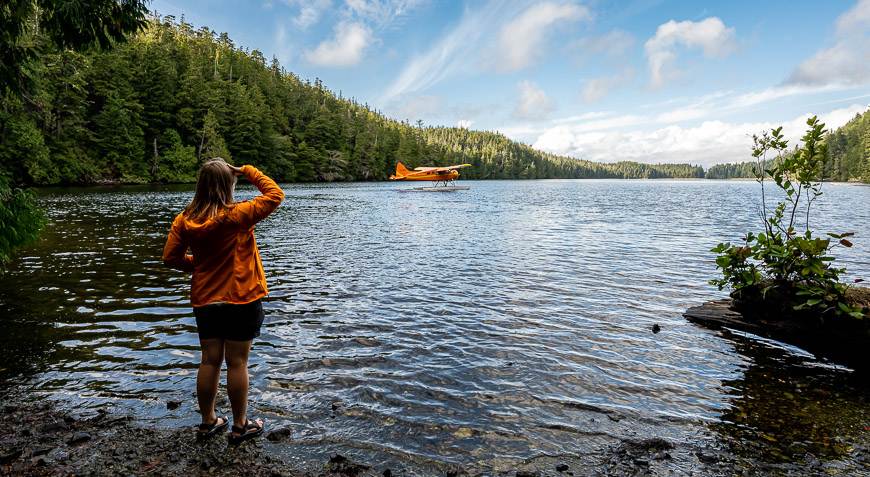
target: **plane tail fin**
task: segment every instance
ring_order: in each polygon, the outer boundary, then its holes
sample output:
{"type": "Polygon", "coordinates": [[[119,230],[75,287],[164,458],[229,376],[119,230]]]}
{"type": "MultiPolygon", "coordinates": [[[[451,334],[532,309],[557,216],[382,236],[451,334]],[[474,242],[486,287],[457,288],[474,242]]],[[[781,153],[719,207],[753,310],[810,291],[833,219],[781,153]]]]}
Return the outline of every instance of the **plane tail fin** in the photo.
{"type": "Polygon", "coordinates": [[[397,162],[395,174],[389,178],[392,179],[399,179],[403,178],[409,174],[410,172],[402,162],[397,162]]]}

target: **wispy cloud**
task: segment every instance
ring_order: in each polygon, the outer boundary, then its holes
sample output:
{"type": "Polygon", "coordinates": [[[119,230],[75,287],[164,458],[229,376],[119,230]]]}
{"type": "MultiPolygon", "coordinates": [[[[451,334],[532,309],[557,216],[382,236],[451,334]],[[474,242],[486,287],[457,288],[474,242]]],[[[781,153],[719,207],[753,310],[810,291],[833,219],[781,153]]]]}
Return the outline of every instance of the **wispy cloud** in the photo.
{"type": "Polygon", "coordinates": [[[571,43],[569,50],[577,52],[581,59],[601,55],[612,58],[616,58],[622,56],[634,46],[635,40],[634,36],[630,33],[619,29],[614,29],[601,35],[582,38],[571,43]]]}
{"type": "Polygon", "coordinates": [[[581,96],[584,102],[589,103],[597,102],[609,94],[612,90],[624,86],[634,75],[632,68],[625,68],[623,71],[612,75],[607,75],[599,77],[587,79],[584,83],[581,92],[581,96]]]}
{"type": "Polygon", "coordinates": [[[548,30],[558,23],[591,18],[591,14],[587,8],[576,3],[542,2],[529,6],[527,1],[517,0],[504,2],[493,0],[486,3],[472,3],[474,8],[466,8],[460,21],[439,38],[428,50],[412,57],[407,63],[393,82],[386,88],[379,101],[385,105],[404,95],[421,92],[444,80],[462,74],[476,74],[486,70],[501,72],[513,71],[529,66],[544,54],[548,30]]]}
{"type": "Polygon", "coordinates": [[[297,14],[292,20],[293,25],[302,30],[304,30],[318,23],[324,15],[332,6],[331,0],[284,0],[292,8],[298,8],[297,14]]]}
{"type": "Polygon", "coordinates": [[[557,23],[574,21],[584,19],[592,19],[589,9],[581,5],[570,3],[561,4],[550,2],[544,2],[532,5],[501,27],[498,38],[498,53],[494,62],[495,69],[503,71],[514,71],[527,67],[541,56],[546,34],[552,32],[557,23]]]}
{"type": "Polygon", "coordinates": [[[396,78],[386,89],[380,99],[380,104],[387,104],[404,95],[423,91],[435,84],[461,71],[467,71],[472,68],[478,59],[479,45],[490,30],[493,23],[497,23],[503,12],[490,3],[476,10],[466,10],[460,22],[444,35],[426,52],[416,56],[408,62],[396,78]]]}

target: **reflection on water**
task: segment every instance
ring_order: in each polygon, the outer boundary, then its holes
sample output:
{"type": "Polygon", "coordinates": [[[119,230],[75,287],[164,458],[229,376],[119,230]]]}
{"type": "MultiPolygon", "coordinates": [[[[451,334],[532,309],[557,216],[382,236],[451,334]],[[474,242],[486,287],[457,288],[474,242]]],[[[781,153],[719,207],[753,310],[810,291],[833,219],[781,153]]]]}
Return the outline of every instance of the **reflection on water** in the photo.
{"type": "MultiPolygon", "coordinates": [[[[318,449],[353,449],[367,458],[499,468],[538,455],[594,453],[620,440],[658,436],[690,446],[710,442],[772,462],[797,459],[808,451],[820,459],[849,460],[867,437],[867,387],[855,386],[851,371],[822,366],[811,357],[780,350],[774,360],[753,339],[728,340],[683,320],[685,308],[724,295],[705,284],[715,272],[708,249],[720,239],[735,240],[753,224],[754,183],[705,181],[469,182],[473,189],[455,194],[399,194],[396,184],[288,185],[286,203],[256,230],[272,294],[266,303],[267,322],[252,359],[253,407],[274,425],[292,425],[296,444],[318,449]],[[652,324],[660,324],[662,333],[650,333],[652,324]]],[[[192,197],[191,187],[45,191],[43,199],[51,221],[41,241],[23,252],[0,279],[0,310],[6,318],[0,360],[0,380],[20,382],[49,397],[82,406],[110,403],[163,423],[194,422],[192,393],[198,352],[193,316],[187,303],[187,276],[162,267],[160,253],[171,218],[192,197]],[[166,400],[184,400],[179,411],[166,411],[166,400]]],[[[850,276],[870,278],[870,209],[838,205],[870,202],[870,187],[828,185],[818,209],[820,228],[857,231],[856,246],[842,255],[850,276]]],[[[675,455],[675,468],[693,465],[675,455]]]]}
{"type": "Polygon", "coordinates": [[[843,458],[855,453],[857,445],[867,459],[869,441],[868,430],[870,423],[870,385],[865,374],[854,373],[834,366],[803,362],[799,349],[795,355],[774,342],[753,340],[740,333],[725,331],[725,335],[734,342],[736,351],[751,358],[751,362],[740,378],[722,382],[731,397],[729,407],[712,427],[727,437],[730,448],[740,455],[750,458],[762,457],[766,461],[775,463],[799,460],[810,454],[819,459],[843,458]]]}

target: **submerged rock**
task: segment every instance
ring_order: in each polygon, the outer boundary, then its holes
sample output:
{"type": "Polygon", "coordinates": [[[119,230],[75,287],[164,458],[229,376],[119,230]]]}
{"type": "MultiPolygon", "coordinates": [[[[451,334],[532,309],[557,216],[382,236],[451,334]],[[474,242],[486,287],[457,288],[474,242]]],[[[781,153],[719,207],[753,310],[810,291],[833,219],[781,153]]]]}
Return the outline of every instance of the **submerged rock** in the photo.
{"type": "Polygon", "coordinates": [[[90,440],[91,436],[89,433],[80,431],[73,434],[73,435],[68,441],[67,439],[67,444],[72,445],[76,445],[90,440]]]}
{"type": "Polygon", "coordinates": [[[288,439],[292,436],[292,428],[286,426],[271,431],[266,435],[267,440],[273,442],[277,442],[282,441],[288,439]]]}
{"type": "Polygon", "coordinates": [[[324,471],[330,474],[343,476],[354,477],[369,469],[370,467],[362,464],[356,463],[352,461],[340,454],[333,455],[324,467],[324,471]]]}

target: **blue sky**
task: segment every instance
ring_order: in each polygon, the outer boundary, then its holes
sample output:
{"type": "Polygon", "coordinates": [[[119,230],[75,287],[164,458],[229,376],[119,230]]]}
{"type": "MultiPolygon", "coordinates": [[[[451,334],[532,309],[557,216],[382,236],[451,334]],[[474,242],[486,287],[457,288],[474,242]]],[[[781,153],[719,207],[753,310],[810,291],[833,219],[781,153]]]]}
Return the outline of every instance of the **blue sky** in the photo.
{"type": "Polygon", "coordinates": [[[834,128],[870,106],[870,1],[730,1],[714,2],[650,0],[609,1],[513,0],[442,1],[432,0],[262,0],[256,1],[154,0],[151,9],[231,34],[236,44],[277,56],[285,68],[305,78],[319,78],[331,89],[374,106],[391,117],[432,124],[495,130],[544,150],[597,161],[689,162],[707,165],[748,159],[749,134],[781,124],[793,140],[798,137],[808,114],[817,114],[834,128]]]}

